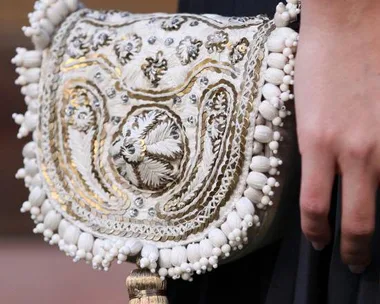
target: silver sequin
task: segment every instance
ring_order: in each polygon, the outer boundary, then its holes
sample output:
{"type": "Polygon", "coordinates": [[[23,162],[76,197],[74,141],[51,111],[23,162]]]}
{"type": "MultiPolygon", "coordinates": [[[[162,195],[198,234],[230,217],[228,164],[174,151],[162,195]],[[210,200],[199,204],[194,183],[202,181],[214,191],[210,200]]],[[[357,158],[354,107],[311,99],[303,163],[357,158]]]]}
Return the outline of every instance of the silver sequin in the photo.
{"type": "Polygon", "coordinates": [[[116,95],[116,90],[113,88],[108,88],[106,91],[107,96],[110,98],[114,98],[116,95]]]}
{"type": "Polygon", "coordinates": [[[143,198],[139,197],[135,199],[134,203],[137,208],[142,208],[144,204],[144,202],[143,198]]]}
{"type": "Polygon", "coordinates": [[[156,215],[156,211],[155,208],[150,208],[148,211],[148,215],[152,217],[154,217],[156,215]]]}
{"type": "Polygon", "coordinates": [[[139,213],[140,212],[136,209],[134,208],[129,210],[129,215],[132,217],[137,217],[139,213]]]}
{"type": "Polygon", "coordinates": [[[165,41],[165,45],[168,46],[172,45],[174,43],[174,39],[169,37],[169,39],[168,37],[165,41]]]}

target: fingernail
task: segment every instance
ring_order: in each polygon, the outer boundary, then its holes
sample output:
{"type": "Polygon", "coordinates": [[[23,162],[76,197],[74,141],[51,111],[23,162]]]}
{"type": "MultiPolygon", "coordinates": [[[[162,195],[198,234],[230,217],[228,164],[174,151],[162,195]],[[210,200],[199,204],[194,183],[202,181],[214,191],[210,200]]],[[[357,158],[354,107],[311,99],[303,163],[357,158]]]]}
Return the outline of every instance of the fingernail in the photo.
{"type": "Polygon", "coordinates": [[[364,272],[366,268],[365,266],[359,265],[350,265],[348,266],[351,272],[355,274],[360,274],[364,272]]]}
{"type": "Polygon", "coordinates": [[[313,248],[317,251],[322,251],[325,247],[323,244],[315,242],[312,242],[312,244],[313,248]]]}

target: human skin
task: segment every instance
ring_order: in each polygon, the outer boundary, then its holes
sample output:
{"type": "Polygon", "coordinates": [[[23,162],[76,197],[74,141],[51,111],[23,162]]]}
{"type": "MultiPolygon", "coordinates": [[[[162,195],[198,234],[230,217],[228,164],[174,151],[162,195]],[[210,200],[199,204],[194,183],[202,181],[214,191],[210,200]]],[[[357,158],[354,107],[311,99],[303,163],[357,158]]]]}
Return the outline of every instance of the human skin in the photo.
{"type": "Polygon", "coordinates": [[[295,72],[295,90],[297,123],[299,143],[302,160],[302,176],[300,201],[302,230],[318,251],[322,249],[331,241],[331,231],[328,221],[331,191],[335,174],[339,173],[342,178],[341,256],[343,261],[355,273],[361,273],[370,262],[370,243],[375,227],[375,194],[379,184],[380,170],[380,38],[380,1],[368,0],[303,0],[300,37],[295,72]]]}

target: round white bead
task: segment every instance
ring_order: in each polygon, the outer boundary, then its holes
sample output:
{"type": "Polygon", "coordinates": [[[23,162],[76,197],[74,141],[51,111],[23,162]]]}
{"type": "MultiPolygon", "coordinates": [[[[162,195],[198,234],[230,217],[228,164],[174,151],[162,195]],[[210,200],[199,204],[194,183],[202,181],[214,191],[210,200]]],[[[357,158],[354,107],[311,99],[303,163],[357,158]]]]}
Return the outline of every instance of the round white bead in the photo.
{"type": "Polygon", "coordinates": [[[201,270],[201,266],[200,262],[196,262],[193,264],[193,268],[198,274],[198,270],[199,272],[201,270]]]}
{"type": "Polygon", "coordinates": [[[191,272],[191,268],[189,264],[187,263],[182,263],[180,267],[181,267],[182,272],[189,272],[187,273],[191,272]]]}
{"type": "Polygon", "coordinates": [[[53,210],[50,210],[46,215],[44,222],[45,227],[53,231],[57,230],[59,226],[62,216],[53,210]]]}
{"type": "Polygon", "coordinates": [[[65,3],[71,12],[73,12],[77,10],[79,5],[79,1],[77,0],[64,0],[65,2],[65,3]]]}
{"type": "Polygon", "coordinates": [[[276,117],[272,122],[274,126],[280,126],[282,123],[282,119],[280,117],[276,117]]]}
{"type": "MultiPolygon", "coordinates": [[[[190,263],[194,263],[200,260],[200,254],[199,243],[195,243],[193,244],[189,244],[187,247],[187,256],[188,260],[190,263]]],[[[225,235],[223,233],[224,237],[225,239],[225,235]]]]}
{"type": "Polygon", "coordinates": [[[273,141],[269,143],[269,148],[274,151],[277,150],[278,150],[279,146],[279,143],[277,141],[273,141]]]}
{"type": "Polygon", "coordinates": [[[281,53],[270,53],[268,56],[267,62],[269,67],[280,69],[280,70],[284,68],[288,61],[288,58],[284,55],[281,53]]]}
{"type": "Polygon", "coordinates": [[[265,71],[264,76],[264,78],[266,81],[275,85],[280,85],[283,81],[283,77],[285,76],[284,71],[276,68],[269,68],[265,71]]]}
{"type": "Polygon", "coordinates": [[[94,242],[94,238],[91,234],[87,233],[81,233],[78,240],[78,247],[79,249],[83,249],[86,252],[90,252],[92,249],[94,242]]]}
{"type": "Polygon", "coordinates": [[[274,178],[270,177],[269,179],[268,177],[267,183],[269,186],[274,187],[276,182],[276,180],[274,178]]]}
{"type": "MultiPolygon", "coordinates": [[[[283,51],[285,47],[285,41],[288,37],[296,31],[286,27],[279,27],[281,28],[277,28],[273,31],[268,39],[267,44],[268,50],[271,52],[275,52],[279,53],[283,52],[283,51]]],[[[278,21],[284,20],[283,18],[278,18],[277,17],[278,21]]],[[[281,15],[277,14],[275,15],[282,17],[281,15]]]]}
{"type": "Polygon", "coordinates": [[[272,98],[280,96],[281,92],[281,91],[277,86],[270,83],[266,83],[263,87],[262,89],[262,93],[263,95],[266,100],[271,100],[272,98]]]}
{"type": "Polygon", "coordinates": [[[206,257],[202,257],[199,262],[200,262],[201,266],[207,266],[209,263],[208,259],[206,257]]]}
{"type": "Polygon", "coordinates": [[[31,192],[28,199],[32,206],[41,206],[44,201],[46,197],[45,193],[43,189],[39,187],[35,187],[31,192]]]}
{"type": "Polygon", "coordinates": [[[174,267],[174,275],[178,277],[179,276],[183,273],[182,272],[181,268],[177,266],[178,267],[174,267]]]}
{"type": "Polygon", "coordinates": [[[261,191],[254,189],[250,187],[248,187],[244,192],[244,196],[250,200],[252,202],[256,204],[258,204],[260,202],[263,195],[263,193],[261,191]]]}
{"type": "Polygon", "coordinates": [[[37,225],[35,229],[35,233],[43,233],[45,229],[44,224],[40,223],[38,224],[37,225]]]}
{"type": "Polygon", "coordinates": [[[268,178],[262,173],[258,172],[250,172],[247,178],[247,184],[252,188],[259,190],[261,190],[266,183],[268,178]]]}
{"type": "Polygon", "coordinates": [[[212,254],[215,256],[219,257],[222,253],[222,250],[221,249],[216,247],[217,248],[213,248],[212,254]]]}
{"type": "MultiPolygon", "coordinates": [[[[282,28],[288,26],[289,22],[290,21],[285,20],[282,16],[282,13],[280,13],[276,12],[274,18],[274,22],[277,28],[282,28]]],[[[271,49],[276,49],[272,47],[271,49]]]]}
{"type": "Polygon", "coordinates": [[[251,227],[254,221],[254,219],[256,216],[256,215],[254,216],[250,215],[246,215],[244,219],[244,221],[249,225],[247,226],[251,227]]]}
{"type": "Polygon", "coordinates": [[[40,212],[40,208],[39,208],[35,206],[33,206],[30,210],[31,215],[37,216],[40,212]]]}
{"type": "Polygon", "coordinates": [[[102,257],[99,255],[95,255],[93,258],[93,263],[98,264],[100,264],[102,261],[102,257]]]}
{"type": "Polygon", "coordinates": [[[36,158],[36,153],[37,147],[35,142],[30,142],[26,144],[23,149],[22,152],[23,157],[26,158],[32,159],[36,158]]]}
{"type": "Polygon", "coordinates": [[[208,237],[214,247],[221,247],[225,244],[227,243],[227,239],[225,234],[224,234],[222,230],[215,228],[209,232],[208,237]]]}
{"type": "Polygon", "coordinates": [[[269,143],[273,137],[273,132],[271,128],[267,126],[261,125],[259,125],[255,127],[254,138],[256,140],[259,142],[264,143],[269,143]]]}
{"type": "Polygon", "coordinates": [[[79,249],[76,254],[76,256],[80,259],[84,259],[86,257],[86,253],[83,249],[79,249]]]}
{"type": "Polygon", "coordinates": [[[276,117],[278,116],[278,111],[273,105],[273,104],[266,100],[264,100],[259,106],[259,111],[262,116],[266,119],[270,121],[271,121],[276,117]]]}
{"type": "Polygon", "coordinates": [[[221,249],[224,254],[229,253],[231,251],[231,247],[227,244],[223,245],[221,249]]]}
{"type": "Polygon", "coordinates": [[[276,7],[276,12],[280,13],[284,12],[286,8],[284,3],[280,2],[276,7]]]}
{"type": "Polygon", "coordinates": [[[200,253],[202,257],[207,257],[207,258],[211,256],[212,254],[213,245],[209,239],[202,239],[200,243],[200,253]]]}
{"type": "Polygon", "coordinates": [[[70,225],[66,228],[64,235],[64,239],[66,244],[70,244],[74,245],[77,244],[78,239],[80,235],[80,230],[76,226],[70,225]]]}
{"type": "Polygon", "coordinates": [[[264,194],[269,194],[271,191],[271,187],[269,185],[265,185],[262,190],[264,194]]]}
{"type": "Polygon", "coordinates": [[[58,244],[58,243],[60,240],[60,238],[58,234],[54,234],[51,239],[52,244],[58,244]]]}
{"type": "Polygon", "coordinates": [[[268,205],[270,201],[270,200],[269,196],[263,196],[262,200],[261,201],[262,204],[264,205],[268,205]]]}
{"type": "Polygon", "coordinates": [[[283,93],[284,92],[289,90],[289,86],[283,83],[283,84],[280,85],[280,89],[283,93]]]}
{"type": "Polygon", "coordinates": [[[263,144],[257,141],[255,141],[254,140],[253,149],[252,151],[254,155],[260,154],[262,152],[263,148],[263,144]]]}
{"type": "Polygon", "coordinates": [[[270,161],[267,157],[259,155],[260,156],[255,156],[253,157],[250,165],[250,169],[253,171],[260,172],[268,172],[270,168],[270,161]]]}
{"type": "Polygon", "coordinates": [[[150,262],[148,258],[141,258],[140,261],[140,267],[143,268],[147,268],[149,266],[150,262]]]}
{"type": "Polygon", "coordinates": [[[275,131],[274,133],[273,131],[273,139],[277,141],[279,141],[281,139],[281,135],[279,131],[275,131]]]}
{"type": "Polygon", "coordinates": [[[286,74],[291,74],[292,70],[293,72],[294,67],[292,65],[288,64],[286,66],[285,64],[284,71],[286,74]]]}
{"type": "Polygon", "coordinates": [[[25,201],[22,206],[22,212],[25,212],[30,211],[32,206],[30,202],[29,201],[25,201]]]}
{"type": "Polygon", "coordinates": [[[290,14],[286,11],[282,13],[281,16],[283,20],[287,22],[290,21],[290,14]]]}
{"type": "MultiPolygon", "coordinates": [[[[180,267],[182,264],[187,262],[187,251],[186,247],[182,246],[175,246],[171,251],[171,257],[170,255],[171,264],[174,266],[180,267]]],[[[212,250],[211,248],[210,252],[212,250]]]]}
{"type": "Polygon", "coordinates": [[[165,277],[168,275],[168,270],[165,268],[160,268],[158,272],[159,276],[164,278],[165,277]]]}
{"type": "Polygon", "coordinates": [[[285,102],[289,100],[289,92],[285,92],[281,93],[281,97],[280,95],[281,100],[285,102]]]}

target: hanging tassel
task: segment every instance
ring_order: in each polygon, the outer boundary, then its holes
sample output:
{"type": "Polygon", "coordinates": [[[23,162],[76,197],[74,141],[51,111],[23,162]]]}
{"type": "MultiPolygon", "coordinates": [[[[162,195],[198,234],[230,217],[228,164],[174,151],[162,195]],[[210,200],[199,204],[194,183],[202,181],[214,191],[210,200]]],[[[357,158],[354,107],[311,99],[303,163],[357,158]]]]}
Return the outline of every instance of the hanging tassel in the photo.
{"type": "Polygon", "coordinates": [[[132,304],[169,304],[168,300],[165,295],[166,287],[166,281],[161,280],[158,274],[152,272],[148,269],[138,269],[133,271],[127,278],[126,283],[128,290],[130,300],[129,303],[132,304]]]}

